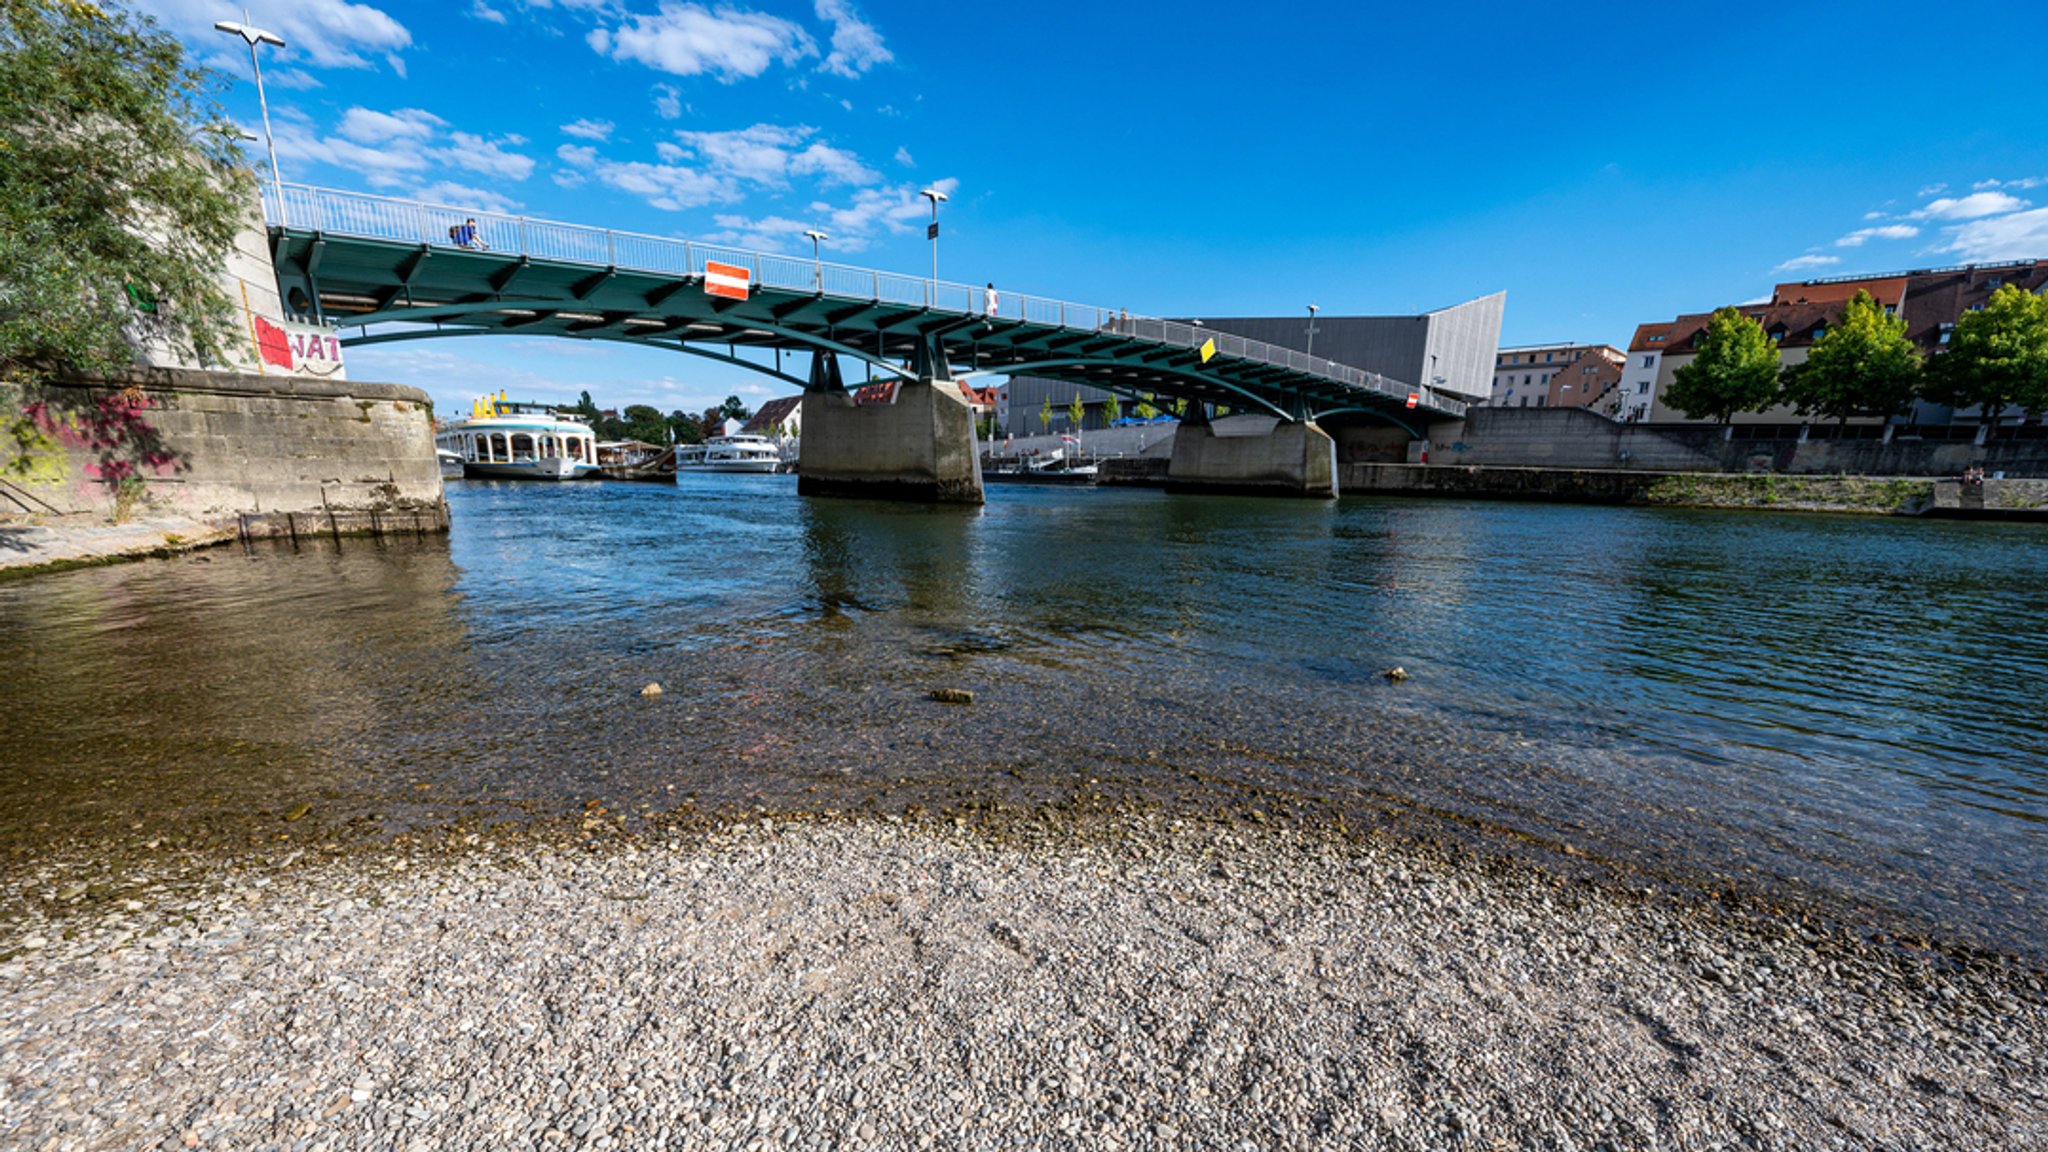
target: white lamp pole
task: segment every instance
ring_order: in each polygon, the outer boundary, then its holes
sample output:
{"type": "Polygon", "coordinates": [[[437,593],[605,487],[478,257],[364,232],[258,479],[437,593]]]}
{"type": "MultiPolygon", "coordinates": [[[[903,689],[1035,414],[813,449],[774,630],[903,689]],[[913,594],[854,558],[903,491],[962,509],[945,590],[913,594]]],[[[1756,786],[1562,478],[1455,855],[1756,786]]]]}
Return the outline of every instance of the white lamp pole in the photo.
{"type": "Polygon", "coordinates": [[[812,240],[814,251],[814,271],[816,292],[822,295],[822,267],[819,246],[821,240],[831,238],[820,230],[805,230],[804,235],[812,240]]]}
{"type": "Polygon", "coordinates": [[[920,195],[931,201],[932,218],[929,233],[932,249],[932,303],[936,305],[938,287],[938,204],[949,199],[947,194],[934,188],[921,189],[920,195]]]}
{"type": "Polygon", "coordinates": [[[215,24],[216,30],[241,38],[248,44],[264,124],[266,141],[270,163],[273,171],[273,185],[281,223],[288,223],[282,191],[281,180],[260,69],[260,64],[256,49],[258,44],[267,44],[282,48],[286,42],[274,33],[243,23],[231,21],[220,21],[215,24]]]}

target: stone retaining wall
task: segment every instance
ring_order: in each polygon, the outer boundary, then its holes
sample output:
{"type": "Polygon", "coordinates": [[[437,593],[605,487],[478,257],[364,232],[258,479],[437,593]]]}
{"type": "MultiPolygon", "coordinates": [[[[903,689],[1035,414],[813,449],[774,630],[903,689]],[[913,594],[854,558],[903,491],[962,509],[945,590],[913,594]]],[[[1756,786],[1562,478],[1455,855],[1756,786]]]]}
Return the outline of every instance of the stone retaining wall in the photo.
{"type": "Polygon", "coordinates": [[[444,531],[448,517],[434,449],[431,401],[421,390],[397,385],[151,368],[105,378],[29,388],[0,383],[0,423],[42,438],[41,464],[22,477],[6,469],[22,455],[12,436],[0,438],[0,512],[33,516],[112,518],[176,516],[227,527],[246,535],[444,531]]]}

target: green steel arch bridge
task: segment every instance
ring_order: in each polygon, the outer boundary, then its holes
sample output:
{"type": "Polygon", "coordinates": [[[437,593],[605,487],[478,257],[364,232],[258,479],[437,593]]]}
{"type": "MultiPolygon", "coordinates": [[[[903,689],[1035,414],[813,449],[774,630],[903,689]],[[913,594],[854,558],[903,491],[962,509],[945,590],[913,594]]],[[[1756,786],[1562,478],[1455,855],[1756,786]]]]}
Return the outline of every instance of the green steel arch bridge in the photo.
{"type": "Polygon", "coordinates": [[[1017,373],[1095,386],[1131,398],[1225,405],[1299,423],[1347,413],[1380,418],[1413,431],[1429,419],[1462,416],[1466,405],[1430,388],[1195,325],[1001,290],[991,311],[981,288],[783,255],[464,208],[287,184],[263,190],[269,245],[287,310],[341,327],[345,346],[506,334],[628,342],[724,362],[776,377],[809,392],[844,392],[841,360],[865,362],[867,377],[946,381],[1017,373]],[[714,265],[744,271],[745,291],[738,296],[714,293],[729,276],[714,265]],[[459,227],[474,218],[481,246],[458,243],[459,227]],[[784,366],[784,354],[809,352],[810,363],[784,366]]]}

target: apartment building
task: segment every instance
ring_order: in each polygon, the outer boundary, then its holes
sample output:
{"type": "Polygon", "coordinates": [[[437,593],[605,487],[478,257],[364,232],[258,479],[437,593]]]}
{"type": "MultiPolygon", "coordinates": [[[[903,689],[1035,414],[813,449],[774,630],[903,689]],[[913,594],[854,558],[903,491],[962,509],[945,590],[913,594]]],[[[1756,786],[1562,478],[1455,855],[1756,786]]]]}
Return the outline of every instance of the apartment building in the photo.
{"type": "MultiPolygon", "coordinates": [[[[1904,317],[1907,337],[1927,356],[1938,355],[1946,345],[1957,320],[1967,312],[1982,309],[1997,289],[2008,283],[2037,294],[2048,290],[2048,260],[2031,260],[1779,283],[1768,300],[1737,306],[1740,311],[1758,322],[1778,347],[1782,366],[1804,362],[1813,344],[1841,315],[1845,304],[1860,291],[1867,292],[1892,315],[1904,317]]],[[[1677,370],[1691,362],[1713,313],[1709,311],[1639,326],[1632,338],[1619,386],[1620,420],[1685,421],[1685,415],[1661,402],[1677,370]]],[[[1780,406],[1761,413],[1737,414],[1737,423],[1791,423],[1801,419],[1790,406],[1780,406]]],[[[1919,423],[1948,423],[1954,416],[1948,409],[1922,403],[1914,416],[1919,423]]]]}
{"type": "Polygon", "coordinates": [[[1488,405],[1498,407],[1604,407],[1614,398],[1625,357],[1619,349],[1603,344],[1556,343],[1502,348],[1497,353],[1488,405]]]}

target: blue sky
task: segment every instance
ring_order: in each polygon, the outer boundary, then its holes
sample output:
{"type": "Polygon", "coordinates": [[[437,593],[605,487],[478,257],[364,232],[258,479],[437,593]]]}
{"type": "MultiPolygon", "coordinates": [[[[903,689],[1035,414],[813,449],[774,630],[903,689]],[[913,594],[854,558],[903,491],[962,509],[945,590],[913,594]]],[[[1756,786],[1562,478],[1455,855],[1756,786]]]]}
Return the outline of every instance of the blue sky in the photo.
{"type": "MultiPolygon", "coordinates": [[[[1854,7],[1792,2],[1765,9],[1693,4],[899,4],[782,0],[703,5],[672,0],[455,0],[430,4],[251,0],[248,17],[289,41],[265,56],[265,77],[285,180],[790,252],[808,252],[807,226],[831,232],[825,258],[924,276],[931,266],[920,187],[943,186],[941,277],[1161,316],[1412,312],[1506,290],[1505,345],[1560,340],[1625,344],[1636,324],[1761,296],[1778,280],[2048,255],[2048,118],[2034,49],[2048,40],[2048,8],[2034,0],[1945,9],[1881,0],[1854,7]]],[[[497,386],[522,396],[699,410],[735,391],[753,405],[780,390],[764,376],[626,346],[506,337],[365,348],[349,354],[351,376],[424,386],[450,411],[497,386]]],[[[206,0],[149,0],[139,5],[234,81],[222,97],[231,115],[261,132],[246,48],[210,28],[243,6],[206,0]]]]}

